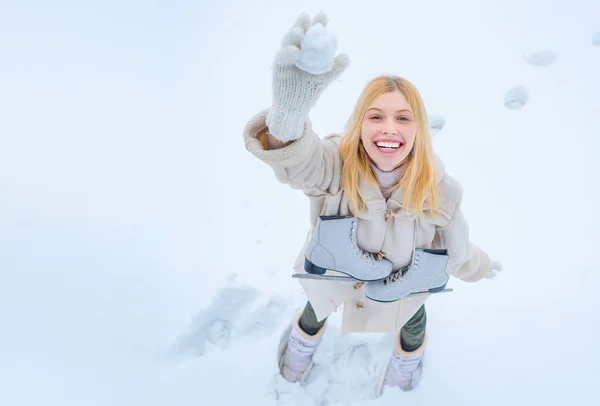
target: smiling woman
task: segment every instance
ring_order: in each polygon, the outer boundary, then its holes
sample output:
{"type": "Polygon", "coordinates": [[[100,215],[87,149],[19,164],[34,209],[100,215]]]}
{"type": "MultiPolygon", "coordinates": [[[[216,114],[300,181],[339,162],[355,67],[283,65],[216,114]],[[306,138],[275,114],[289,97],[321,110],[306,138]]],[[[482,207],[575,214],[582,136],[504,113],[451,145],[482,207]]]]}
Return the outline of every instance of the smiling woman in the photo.
{"type": "Polygon", "coordinates": [[[491,261],[486,253],[470,242],[468,225],[461,211],[462,189],[459,183],[445,172],[443,162],[433,154],[424,105],[417,90],[408,80],[395,76],[382,76],[372,79],[363,90],[348,121],[343,135],[334,134],[322,139],[314,133],[308,115],[325,88],[340,76],[350,63],[344,54],[335,57],[329,50],[335,50],[335,37],[329,32],[321,38],[333,41],[326,46],[313,47],[306,34],[312,30],[324,33],[328,19],[321,13],[312,20],[303,13],[287,34],[273,66],[273,102],[270,107],[254,116],[243,130],[247,150],[272,167],[279,181],[301,190],[309,197],[312,227],[295,263],[296,276],[317,277],[327,272],[338,272],[352,277],[333,281],[299,279],[309,301],[282,337],[278,356],[281,373],[287,381],[303,382],[311,370],[313,355],[325,330],[327,317],[344,303],[342,332],[398,332],[388,367],[382,372],[377,394],[384,385],[410,391],[418,385],[423,367],[423,356],[426,343],[426,316],[424,304],[430,293],[444,290],[449,274],[468,282],[495,275],[500,265],[491,261]],[[330,71],[315,74],[298,62],[307,50],[328,50],[318,55],[318,66],[332,66],[330,71]]]}

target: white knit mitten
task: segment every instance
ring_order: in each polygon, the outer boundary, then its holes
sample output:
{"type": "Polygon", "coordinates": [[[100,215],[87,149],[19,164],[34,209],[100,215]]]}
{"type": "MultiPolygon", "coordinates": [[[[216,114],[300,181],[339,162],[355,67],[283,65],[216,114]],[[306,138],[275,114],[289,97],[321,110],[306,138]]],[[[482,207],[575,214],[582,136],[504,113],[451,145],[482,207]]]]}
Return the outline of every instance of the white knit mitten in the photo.
{"type": "Polygon", "coordinates": [[[492,279],[496,277],[498,273],[502,271],[503,267],[501,263],[497,261],[492,261],[490,270],[483,276],[488,279],[492,279]]]}
{"type": "Polygon", "coordinates": [[[334,58],[337,42],[334,35],[326,28],[327,18],[323,12],[318,14],[311,20],[307,13],[302,13],[282,41],[282,47],[277,54],[273,68],[273,104],[267,115],[266,121],[270,134],[282,142],[292,141],[301,137],[304,125],[310,111],[325,88],[345,70],[349,64],[349,59],[346,54],[341,54],[334,58]]]}

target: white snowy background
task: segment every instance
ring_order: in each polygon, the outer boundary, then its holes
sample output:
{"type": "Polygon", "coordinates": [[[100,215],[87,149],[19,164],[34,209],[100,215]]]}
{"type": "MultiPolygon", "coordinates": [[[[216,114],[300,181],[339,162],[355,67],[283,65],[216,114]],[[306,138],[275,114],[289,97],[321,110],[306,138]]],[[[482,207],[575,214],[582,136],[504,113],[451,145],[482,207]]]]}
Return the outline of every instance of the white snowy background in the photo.
{"type": "Polygon", "coordinates": [[[600,139],[600,3],[595,0],[465,0],[349,2],[339,1],[65,1],[0,1],[0,405],[399,405],[597,404],[597,386],[600,381],[600,261],[596,244],[600,241],[600,139]],[[468,284],[452,279],[453,293],[433,297],[427,302],[429,342],[423,379],[416,391],[387,390],[381,399],[372,399],[372,387],[391,352],[393,336],[386,334],[340,336],[341,314],[334,314],[315,359],[316,368],[304,388],[281,381],[275,361],[278,338],[305,299],[297,283],[290,278],[291,266],[308,229],[308,206],[303,194],[277,182],[270,169],[245,151],[241,133],[247,118],[271,104],[270,67],[282,36],[304,9],[312,15],[323,9],[329,16],[340,47],[354,61],[345,74],[325,92],[310,116],[320,135],[341,131],[363,86],[373,77],[387,72],[407,77],[420,89],[434,124],[444,127],[434,135],[434,148],[465,189],[463,206],[471,227],[471,238],[505,266],[496,280],[468,284]]]}

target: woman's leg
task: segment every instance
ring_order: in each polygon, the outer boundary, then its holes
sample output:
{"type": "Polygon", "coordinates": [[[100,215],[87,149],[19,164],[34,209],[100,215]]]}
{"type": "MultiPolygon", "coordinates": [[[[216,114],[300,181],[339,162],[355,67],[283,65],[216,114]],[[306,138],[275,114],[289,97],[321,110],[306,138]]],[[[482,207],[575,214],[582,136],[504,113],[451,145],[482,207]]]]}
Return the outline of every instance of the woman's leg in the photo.
{"type": "Polygon", "coordinates": [[[402,328],[400,332],[400,342],[402,349],[407,352],[411,352],[420,348],[424,341],[425,336],[426,324],[427,319],[424,304],[413,316],[402,328]]]}
{"type": "Polygon", "coordinates": [[[426,319],[425,307],[423,305],[402,328],[400,331],[400,339],[396,338],[394,351],[384,379],[380,384],[379,393],[382,393],[384,386],[398,387],[404,391],[408,391],[413,389],[419,384],[423,367],[423,359],[426,337],[425,331],[426,319]]]}
{"type": "Polygon", "coordinates": [[[318,322],[313,308],[308,300],[303,311],[299,321],[299,325],[302,330],[307,334],[312,336],[318,333],[326,322],[326,319],[318,322]]]}
{"type": "Polygon", "coordinates": [[[303,382],[308,375],[312,366],[312,362],[313,354],[316,349],[325,330],[325,320],[318,322],[313,309],[308,301],[301,315],[299,313],[294,320],[288,336],[282,336],[282,340],[279,347],[280,353],[279,363],[282,376],[287,380],[291,382],[303,382]]]}

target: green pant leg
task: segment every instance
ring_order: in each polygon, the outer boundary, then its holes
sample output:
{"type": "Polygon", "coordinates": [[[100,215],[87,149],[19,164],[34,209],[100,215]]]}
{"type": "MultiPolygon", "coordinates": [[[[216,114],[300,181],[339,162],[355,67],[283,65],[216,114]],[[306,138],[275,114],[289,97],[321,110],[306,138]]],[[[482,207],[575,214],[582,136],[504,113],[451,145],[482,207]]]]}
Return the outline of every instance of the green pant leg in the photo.
{"type": "Polygon", "coordinates": [[[400,343],[403,350],[409,352],[415,351],[417,349],[423,344],[425,335],[427,319],[424,304],[413,316],[402,328],[400,332],[400,343]]]}
{"type": "Polygon", "coordinates": [[[303,311],[299,321],[299,326],[306,334],[311,335],[315,335],[322,327],[325,323],[326,319],[318,322],[313,308],[308,300],[303,311]]]}

